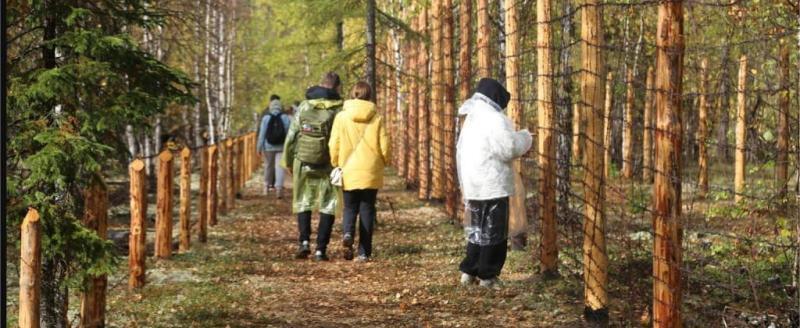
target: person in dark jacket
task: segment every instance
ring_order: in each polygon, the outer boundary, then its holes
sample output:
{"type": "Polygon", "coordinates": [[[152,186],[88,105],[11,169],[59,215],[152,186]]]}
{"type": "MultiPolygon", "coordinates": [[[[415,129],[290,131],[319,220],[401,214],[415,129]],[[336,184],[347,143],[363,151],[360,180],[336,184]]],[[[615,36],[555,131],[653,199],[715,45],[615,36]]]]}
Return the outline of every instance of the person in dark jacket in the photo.
{"type": "Polygon", "coordinates": [[[277,198],[281,200],[284,181],[284,169],[277,164],[281,162],[281,157],[283,150],[283,143],[272,144],[267,140],[267,136],[275,131],[271,131],[269,127],[270,120],[274,117],[280,120],[282,124],[284,133],[289,130],[290,120],[289,116],[283,113],[280,98],[276,95],[271,95],[267,112],[263,116],[260,124],[257,145],[257,150],[264,160],[264,176],[265,180],[264,193],[266,195],[272,190],[276,191],[277,198]]]}
{"type": "Polygon", "coordinates": [[[306,100],[300,104],[289,128],[284,147],[283,165],[293,177],[293,212],[297,215],[299,235],[299,248],[296,258],[307,258],[310,253],[311,216],[314,209],[319,211],[319,223],[315,259],[319,261],[328,260],[326,252],[331,235],[337,207],[337,191],[331,183],[330,176],[332,169],[328,147],[333,122],[335,117],[342,108],[343,101],[340,95],[341,81],[337,73],[329,72],[324,76],[320,85],[309,88],[306,93],[306,100]]]}

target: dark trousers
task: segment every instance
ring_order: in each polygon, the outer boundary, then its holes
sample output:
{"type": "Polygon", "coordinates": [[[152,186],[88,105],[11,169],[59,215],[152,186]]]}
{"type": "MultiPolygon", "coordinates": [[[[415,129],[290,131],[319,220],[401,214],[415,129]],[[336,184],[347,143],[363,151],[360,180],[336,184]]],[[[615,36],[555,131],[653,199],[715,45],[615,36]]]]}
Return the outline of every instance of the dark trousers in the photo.
{"type": "Polygon", "coordinates": [[[509,207],[508,197],[479,201],[469,200],[467,206],[470,219],[469,228],[472,232],[468,236],[468,240],[466,248],[466,255],[460,265],[460,271],[485,280],[497,277],[503,268],[507,254],[507,246],[509,207]]]}
{"type": "MultiPolygon", "coordinates": [[[[317,245],[316,249],[325,252],[330,239],[335,218],[333,215],[320,213],[320,217],[317,238],[317,245]]],[[[306,212],[301,212],[297,214],[299,234],[299,242],[309,241],[311,233],[311,218],[312,214],[311,210],[306,212]]]]}
{"type": "Polygon", "coordinates": [[[461,272],[469,274],[485,280],[497,277],[500,273],[505,263],[507,252],[507,243],[505,242],[499,244],[483,246],[471,243],[467,243],[466,252],[466,256],[461,263],[459,267],[461,272]]]}
{"type": "Polygon", "coordinates": [[[343,191],[344,208],[343,213],[343,230],[344,234],[348,234],[353,238],[355,234],[355,228],[356,218],[359,217],[359,246],[358,251],[359,255],[370,257],[372,254],[372,236],[376,219],[376,205],[377,189],[364,189],[360,190],[343,191]]]}

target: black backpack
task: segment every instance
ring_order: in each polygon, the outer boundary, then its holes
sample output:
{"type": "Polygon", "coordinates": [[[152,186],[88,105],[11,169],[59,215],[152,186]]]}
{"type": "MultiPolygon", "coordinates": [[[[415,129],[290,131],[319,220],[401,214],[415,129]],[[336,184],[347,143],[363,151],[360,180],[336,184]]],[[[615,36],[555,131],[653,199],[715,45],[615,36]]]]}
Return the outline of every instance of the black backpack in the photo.
{"type": "Polygon", "coordinates": [[[266,140],[269,144],[274,145],[283,145],[287,134],[282,118],[282,113],[277,114],[273,114],[269,113],[270,118],[267,125],[266,140]]]}

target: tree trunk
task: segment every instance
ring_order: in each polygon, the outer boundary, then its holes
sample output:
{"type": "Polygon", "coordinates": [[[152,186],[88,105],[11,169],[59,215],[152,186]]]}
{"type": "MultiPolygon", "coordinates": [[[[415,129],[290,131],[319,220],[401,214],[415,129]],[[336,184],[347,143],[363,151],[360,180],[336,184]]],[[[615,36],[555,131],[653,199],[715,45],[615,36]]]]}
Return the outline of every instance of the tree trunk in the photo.
{"type": "Polygon", "coordinates": [[[580,102],[578,102],[573,105],[572,126],[572,156],[574,160],[574,164],[579,166],[582,165],[583,161],[581,150],[584,142],[582,118],[582,112],[580,102]]]}
{"type": "Polygon", "coordinates": [[[784,45],[781,49],[780,56],[780,84],[781,92],[779,105],[777,147],[778,152],[776,162],[776,184],[778,196],[780,200],[785,200],[788,189],[789,144],[789,121],[790,99],[790,85],[789,62],[789,47],[784,45]]]}
{"type": "Polygon", "coordinates": [[[550,24],[551,14],[551,0],[539,0],[536,5],[537,47],[537,85],[538,141],[538,161],[540,182],[539,186],[541,213],[541,238],[540,257],[541,263],[540,272],[546,276],[553,276],[557,275],[558,254],[556,222],[556,170],[554,141],[553,132],[555,128],[554,123],[553,88],[553,74],[551,54],[551,45],[552,33],[550,24]]]}
{"type": "Polygon", "coordinates": [[[431,122],[432,128],[432,171],[431,198],[439,200],[444,199],[445,193],[445,184],[444,171],[445,167],[443,162],[444,148],[444,137],[443,112],[444,102],[443,94],[444,90],[443,63],[443,31],[444,27],[443,20],[442,0],[433,0],[433,35],[432,39],[433,43],[433,76],[431,122]]]}
{"type": "Polygon", "coordinates": [[[216,143],[216,114],[215,116],[216,111],[212,99],[212,93],[213,89],[210,82],[211,70],[211,58],[210,58],[212,49],[211,36],[211,22],[212,8],[211,4],[212,0],[205,0],[205,32],[204,55],[204,62],[205,62],[203,82],[205,89],[204,93],[207,111],[208,111],[208,141],[211,145],[216,143]]]}
{"type": "Polygon", "coordinates": [[[453,4],[452,0],[444,0],[443,11],[444,32],[443,41],[444,105],[444,126],[443,124],[444,132],[444,166],[446,213],[455,224],[456,221],[459,195],[458,188],[456,161],[455,133],[456,127],[456,95],[454,56],[454,31],[453,4]]]}
{"type": "MultiPolygon", "coordinates": [[[[107,281],[107,275],[101,275],[87,278],[85,283],[86,289],[80,293],[80,327],[87,328],[99,328],[105,326],[106,293],[107,281]]],[[[100,238],[107,239],[108,213],[108,196],[107,189],[101,178],[97,177],[91,182],[84,195],[84,211],[83,224],[89,229],[96,232],[100,238]]]]}
{"type": "Polygon", "coordinates": [[[614,85],[613,76],[613,72],[608,72],[606,79],[604,112],[603,117],[604,124],[603,125],[603,141],[604,163],[604,178],[607,180],[610,176],[612,156],[612,120],[611,118],[613,106],[613,91],[614,85]]]}
{"type": "Polygon", "coordinates": [[[135,158],[139,157],[137,143],[136,139],[132,125],[126,125],[125,131],[126,141],[131,160],[135,158]]]}
{"type": "Polygon", "coordinates": [[[478,31],[477,35],[478,65],[478,72],[479,78],[492,77],[492,70],[491,31],[491,20],[489,14],[489,0],[477,0],[477,15],[478,31]]]}
{"type": "Polygon", "coordinates": [[[20,249],[21,251],[19,271],[19,316],[18,320],[20,328],[36,328],[40,327],[40,319],[43,319],[40,314],[40,302],[45,303],[41,297],[42,289],[42,267],[41,240],[42,234],[38,211],[30,207],[21,225],[20,240],[20,249]]]}
{"type": "Polygon", "coordinates": [[[654,227],[653,292],[653,321],[655,327],[681,327],[681,274],[682,252],[681,177],[682,171],[681,150],[683,134],[682,127],[682,91],[684,46],[683,23],[683,0],[664,2],[659,5],[658,14],[656,84],[656,107],[655,160],[656,170],[653,194],[654,227]]]}
{"type": "Polygon", "coordinates": [[[737,99],[736,144],[735,159],[735,173],[734,182],[735,196],[734,198],[737,203],[744,199],[745,187],[746,161],[747,163],[746,153],[747,131],[746,92],[747,64],[747,56],[741,56],[740,63],[738,80],[737,99]]]}
{"type": "Polygon", "coordinates": [[[707,70],[708,66],[708,60],[704,58],[701,62],[700,70],[699,105],[697,138],[698,148],[698,169],[699,173],[698,180],[698,191],[700,195],[704,197],[708,192],[708,155],[707,151],[708,131],[708,124],[707,120],[708,114],[707,88],[708,82],[707,70]]]}
{"type": "Polygon", "coordinates": [[[132,289],[144,286],[145,282],[146,262],[147,204],[147,186],[144,173],[144,163],[140,160],[135,160],[129,165],[130,188],[130,210],[131,218],[129,242],[129,269],[130,273],[129,282],[129,287],[132,289]]]}
{"type": "MultiPolygon", "coordinates": [[[[524,129],[524,107],[522,109],[519,65],[520,61],[519,41],[521,32],[518,28],[518,5],[512,1],[505,1],[505,8],[506,54],[505,52],[506,86],[511,96],[508,106],[507,113],[513,124],[514,129],[524,129]]],[[[512,170],[514,177],[514,193],[510,198],[509,219],[509,236],[511,240],[512,250],[519,250],[525,247],[527,242],[526,192],[523,177],[522,158],[513,161],[512,170]]],[[[548,142],[552,142],[551,138],[548,142]]]]}
{"type": "Polygon", "coordinates": [[[729,63],[730,42],[725,42],[726,46],[723,48],[722,55],[722,60],[719,90],[718,105],[717,111],[719,116],[717,120],[719,122],[717,132],[717,153],[718,161],[727,162],[730,158],[727,133],[729,128],[730,119],[729,114],[729,98],[728,94],[729,84],[729,63]]]}
{"type": "Polygon", "coordinates": [[[462,0],[460,4],[459,22],[460,26],[459,73],[459,79],[460,83],[459,94],[461,101],[465,101],[469,99],[472,86],[472,26],[472,16],[473,0],[462,0]]]}
{"type": "MultiPolygon", "coordinates": [[[[420,95],[421,91],[419,83],[419,77],[416,69],[421,63],[419,55],[420,49],[420,45],[412,40],[409,46],[409,62],[406,69],[409,74],[409,88],[410,90],[408,104],[408,145],[407,149],[408,153],[408,163],[406,179],[408,185],[416,186],[418,182],[418,145],[419,127],[418,122],[420,95]]],[[[419,31],[419,17],[416,17],[413,22],[412,30],[419,31]]]]}
{"type": "Polygon", "coordinates": [[[605,67],[603,54],[601,50],[604,44],[601,8],[598,0],[585,0],[581,21],[581,30],[582,68],[584,72],[581,76],[582,113],[586,120],[584,159],[585,171],[584,175],[585,193],[583,256],[585,291],[584,289],[585,305],[584,316],[591,321],[606,321],[608,316],[607,276],[608,268],[608,259],[606,251],[605,233],[603,160],[602,155],[604,90],[605,67]]]}
{"type": "Polygon", "coordinates": [[[623,144],[622,148],[623,156],[622,171],[624,179],[631,179],[633,176],[633,130],[634,124],[633,120],[634,104],[634,99],[633,70],[628,70],[626,78],[626,100],[624,110],[623,135],[623,144]]]}
{"type": "MultiPolygon", "coordinates": [[[[366,78],[369,84],[376,90],[376,59],[375,44],[376,32],[375,28],[376,10],[376,0],[367,0],[366,34],[367,63],[366,70],[366,78]]],[[[376,93],[372,93],[370,101],[376,102],[376,93]]]]}
{"type": "Polygon", "coordinates": [[[648,184],[653,182],[654,167],[653,166],[653,113],[655,73],[653,67],[649,67],[647,73],[643,121],[644,121],[642,149],[643,149],[643,169],[642,167],[643,182],[648,184]]]}
{"type": "MultiPolygon", "coordinates": [[[[419,115],[418,116],[419,137],[418,148],[418,172],[419,183],[418,198],[423,200],[429,198],[430,174],[430,140],[429,133],[430,129],[429,114],[429,110],[430,100],[428,96],[428,92],[431,88],[429,77],[430,63],[427,44],[423,43],[421,46],[420,57],[420,63],[417,67],[418,74],[423,84],[422,86],[423,90],[418,100],[419,115]]],[[[430,31],[428,26],[429,18],[428,19],[429,11],[426,7],[421,14],[421,21],[420,26],[423,30],[425,34],[430,35],[430,31]]]]}
{"type": "Polygon", "coordinates": [[[571,217],[572,212],[569,201],[571,196],[571,150],[572,136],[570,132],[572,119],[572,98],[573,86],[572,82],[571,49],[566,45],[571,45],[574,32],[572,17],[572,1],[564,1],[563,13],[560,20],[561,24],[561,39],[560,62],[562,79],[556,79],[561,83],[559,91],[558,126],[558,145],[556,153],[557,159],[557,174],[556,187],[558,191],[558,222],[566,223],[571,217]]]}

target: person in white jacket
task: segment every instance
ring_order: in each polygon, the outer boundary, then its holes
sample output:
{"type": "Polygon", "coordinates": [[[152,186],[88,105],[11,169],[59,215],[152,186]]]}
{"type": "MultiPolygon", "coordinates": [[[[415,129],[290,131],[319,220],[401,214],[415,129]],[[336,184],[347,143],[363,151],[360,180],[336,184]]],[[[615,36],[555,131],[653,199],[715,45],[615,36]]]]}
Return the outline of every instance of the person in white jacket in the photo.
{"type": "Polygon", "coordinates": [[[514,194],[514,182],[512,168],[512,161],[528,152],[532,143],[531,133],[526,130],[514,131],[512,121],[503,113],[510,99],[510,94],[497,80],[484,78],[479,81],[475,94],[459,107],[459,115],[467,115],[457,143],[457,170],[466,210],[466,218],[465,230],[467,242],[466,255],[459,267],[461,272],[461,284],[468,285],[478,281],[480,286],[492,288],[500,283],[498,277],[505,263],[507,251],[509,208],[509,196],[514,194]]]}

